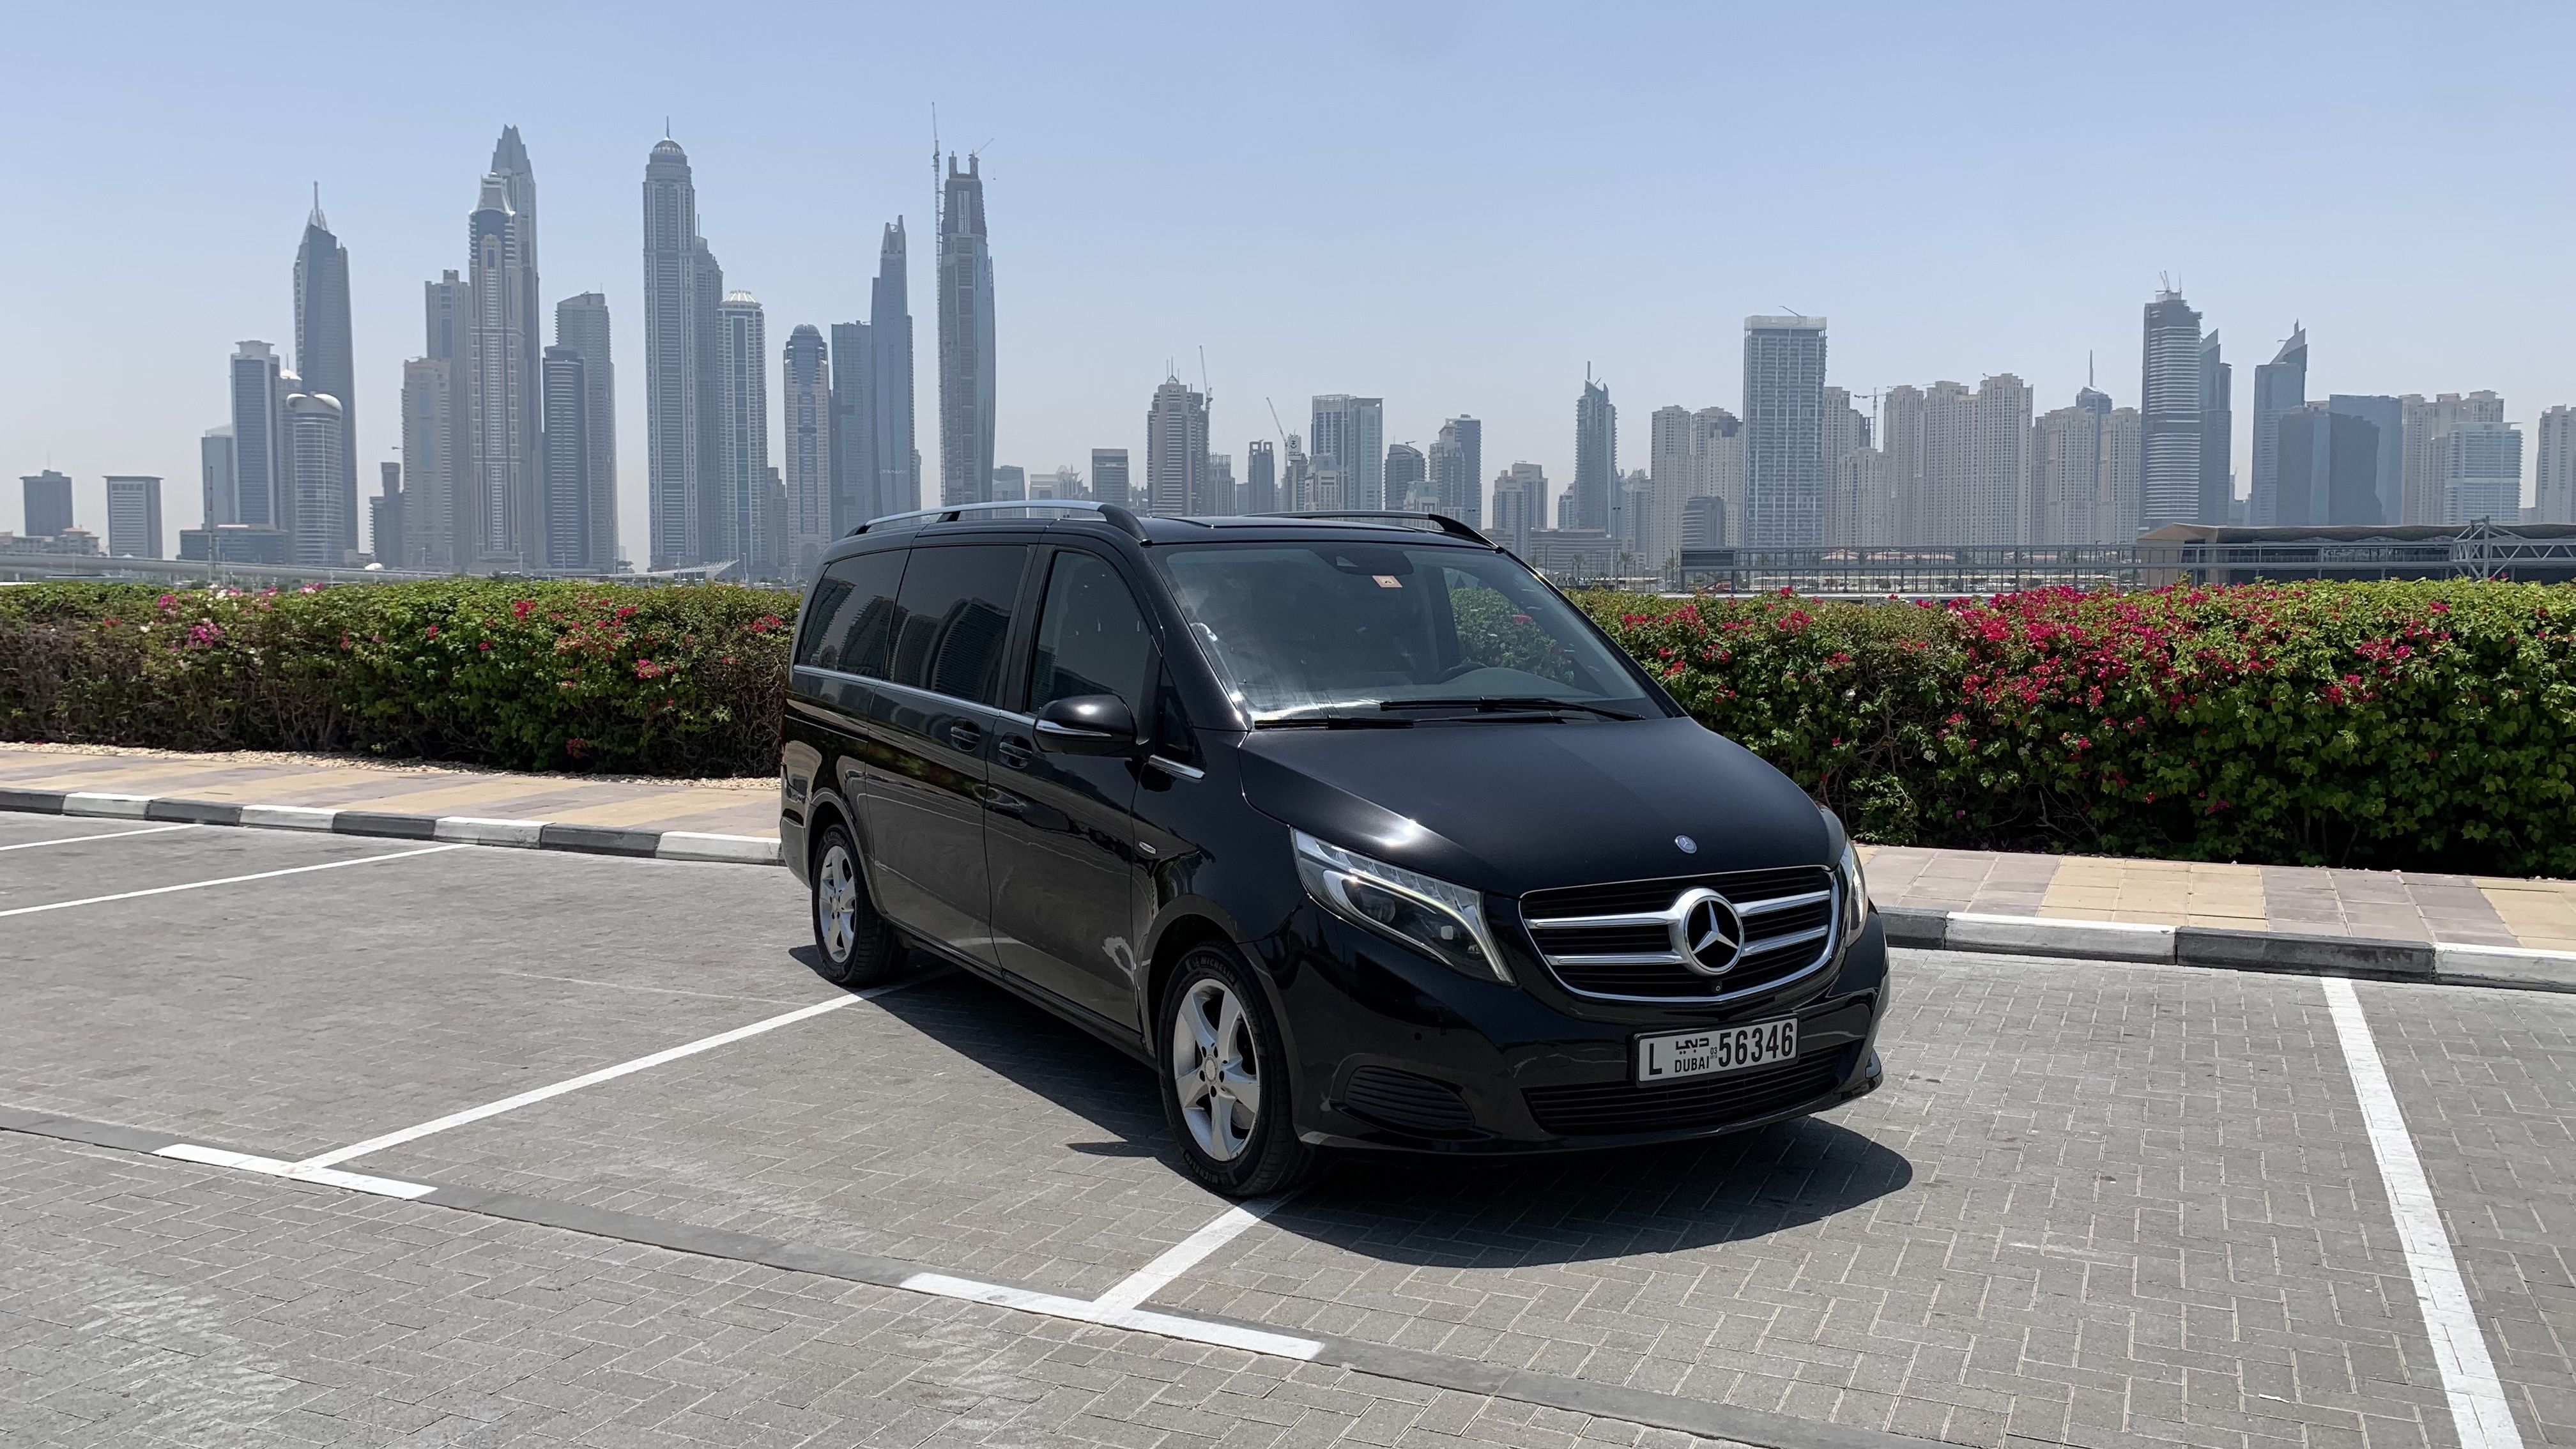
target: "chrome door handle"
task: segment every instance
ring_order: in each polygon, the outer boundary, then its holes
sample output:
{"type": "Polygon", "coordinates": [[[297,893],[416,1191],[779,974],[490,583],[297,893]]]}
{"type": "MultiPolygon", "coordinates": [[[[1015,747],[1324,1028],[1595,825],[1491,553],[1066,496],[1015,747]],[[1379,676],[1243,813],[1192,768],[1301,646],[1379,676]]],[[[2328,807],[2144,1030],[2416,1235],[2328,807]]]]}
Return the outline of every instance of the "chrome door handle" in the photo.
{"type": "Polygon", "coordinates": [[[1005,736],[996,743],[996,754],[1002,763],[1016,769],[1026,768],[1034,760],[1034,750],[1030,744],[1018,738],[1005,736]]]}
{"type": "Polygon", "coordinates": [[[972,753],[981,742],[982,732],[978,727],[970,722],[959,721],[951,724],[945,732],[948,742],[959,751],[972,753]]]}

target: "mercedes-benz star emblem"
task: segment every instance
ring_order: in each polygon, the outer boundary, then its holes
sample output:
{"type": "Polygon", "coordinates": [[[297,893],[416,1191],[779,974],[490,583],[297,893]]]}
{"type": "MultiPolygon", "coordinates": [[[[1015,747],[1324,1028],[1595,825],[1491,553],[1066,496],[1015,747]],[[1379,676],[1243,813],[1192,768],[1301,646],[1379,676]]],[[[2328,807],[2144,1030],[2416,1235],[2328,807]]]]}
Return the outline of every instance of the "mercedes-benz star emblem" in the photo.
{"type": "Polygon", "coordinates": [[[1687,854],[1695,854],[1698,848],[1695,840],[1687,834],[1674,836],[1673,842],[1679,850],[1687,854]]]}
{"type": "Polygon", "coordinates": [[[1672,946],[1687,967],[1700,974],[1715,977],[1728,972],[1741,956],[1743,930],[1740,919],[1729,901],[1711,890],[1699,889],[1686,893],[1673,907],[1672,946]]]}

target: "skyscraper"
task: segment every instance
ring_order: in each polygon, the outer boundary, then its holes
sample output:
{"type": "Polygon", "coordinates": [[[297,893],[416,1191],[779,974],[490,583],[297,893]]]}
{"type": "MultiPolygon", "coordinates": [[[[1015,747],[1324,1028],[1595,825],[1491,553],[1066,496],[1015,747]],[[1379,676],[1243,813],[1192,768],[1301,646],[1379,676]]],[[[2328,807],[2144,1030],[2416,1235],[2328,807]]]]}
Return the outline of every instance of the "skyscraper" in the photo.
{"type": "Polygon", "coordinates": [[[105,480],[107,500],[108,530],[107,552],[112,556],[157,559],[164,557],[161,509],[161,477],[148,475],[108,475],[105,480]]]}
{"type": "Polygon", "coordinates": [[[475,547],[473,533],[474,450],[470,411],[466,405],[466,365],[473,322],[473,291],[456,270],[424,285],[425,323],[425,360],[437,365],[436,405],[440,421],[435,454],[415,460],[410,432],[406,432],[406,467],[414,500],[427,507],[435,526],[417,524],[406,531],[406,545],[413,550],[421,567],[461,572],[472,567],[475,547]]]}
{"type": "Polygon", "coordinates": [[[1383,461],[1382,476],[1385,499],[1389,508],[1409,512],[1428,513],[1437,511],[1437,498],[1430,488],[1428,459],[1422,450],[1407,442],[1388,444],[1383,461]]]}
{"type": "Polygon", "coordinates": [[[701,250],[692,171],[684,149],[667,137],[651,148],[643,181],[644,271],[647,424],[648,522],[650,567],[660,569],[699,562],[700,444],[700,293],[697,271],[701,250]]]}
{"type": "Polygon", "coordinates": [[[1244,513],[1256,515],[1281,511],[1274,448],[1269,440],[1254,440],[1247,444],[1244,502],[1244,513]]]}
{"type": "Polygon", "coordinates": [[[545,419],[542,480],[542,507],[545,517],[543,566],[552,570],[580,570],[588,567],[590,552],[587,531],[592,430],[588,414],[590,395],[585,357],[575,349],[559,345],[545,349],[541,359],[545,419]]]}
{"type": "Polygon", "coordinates": [[[1124,507],[1132,504],[1129,450],[1122,448],[1091,449],[1090,460],[1092,498],[1124,507]]]}
{"type": "MultiPolygon", "coordinates": [[[[1711,406],[1692,413],[1691,445],[1693,457],[1695,495],[1720,499],[1723,506],[1714,512],[1699,510],[1704,526],[1714,521],[1721,532],[1701,546],[1720,547],[1740,528],[1744,472],[1744,442],[1740,420],[1726,408],[1711,406]]],[[[1691,509],[1685,504],[1686,518],[1691,509]]]]}
{"type": "Polygon", "coordinates": [[[407,552],[403,539],[405,502],[402,486],[402,465],[396,461],[382,461],[380,465],[380,493],[369,501],[370,549],[374,559],[390,569],[403,567],[407,552]]]}
{"type": "Polygon", "coordinates": [[[1692,410],[1678,405],[1670,405],[1654,410],[1649,419],[1649,477],[1652,484],[1647,516],[1639,530],[1641,564],[1649,568],[1662,568],[1679,551],[1682,514],[1689,497],[1695,496],[1699,481],[1693,449],[1692,410]]]}
{"type": "Polygon", "coordinates": [[[297,391],[284,399],[286,482],[295,522],[289,541],[289,561],[303,567],[338,567],[345,562],[338,544],[344,527],[339,511],[346,474],[344,423],[337,400],[325,395],[297,391]]]}
{"type": "Polygon", "coordinates": [[[1606,385],[1587,377],[1577,403],[1574,477],[1572,487],[1572,527],[1616,532],[1618,473],[1616,459],[1616,412],[1606,385]]]}
{"type": "Polygon", "coordinates": [[[1209,516],[1234,516],[1243,512],[1238,481],[1234,473],[1232,455],[1212,452],[1208,455],[1206,493],[1202,511],[1209,516]]]}
{"type": "Polygon", "coordinates": [[[74,528],[73,490],[71,477],[47,468],[38,474],[21,477],[25,530],[28,537],[52,538],[74,528]]]}
{"type": "Polygon", "coordinates": [[[1825,484],[1821,429],[1827,345],[1826,318],[1754,316],[1744,322],[1745,478],[1744,543],[1757,548],[1812,547],[1823,541],[1825,484]]]}
{"type": "Polygon", "coordinates": [[[2536,491],[2534,521],[2545,523],[2576,523],[2576,408],[2558,404],[2543,411],[2537,423],[2536,491]]]}
{"type": "Polygon", "coordinates": [[[1154,390],[1146,420],[1148,501],[1151,511],[1158,516],[1178,516],[1214,512],[1208,499],[1206,398],[1172,376],[1154,390]]]}
{"type": "Polygon", "coordinates": [[[2352,495],[2338,504],[2339,513],[2334,523],[2395,524],[2402,520],[2404,463],[2403,404],[2394,396],[2332,394],[2324,405],[2334,414],[2361,418],[2373,428],[2375,436],[2375,458],[2368,500],[2352,495]]]}
{"type": "Polygon", "coordinates": [[[2450,520],[2449,503],[2444,476],[2444,440],[2450,431],[2465,424],[2504,422],[2504,403],[2498,394],[2484,390],[2467,394],[2443,393],[2432,399],[2410,394],[2400,398],[2402,442],[2405,456],[2402,489],[2404,504],[2403,523],[2436,524],[2450,520]]]}
{"type": "Polygon", "coordinates": [[[1445,420],[1427,458],[1427,467],[1438,501],[1438,511],[1475,529],[1483,527],[1483,477],[1481,469],[1481,420],[1462,415],[1445,420]]]}
{"type": "Polygon", "coordinates": [[[834,537],[832,483],[834,473],[833,404],[834,394],[830,355],[821,331],[808,323],[793,328],[783,353],[783,410],[784,422],[782,472],[787,508],[786,528],[790,555],[786,562],[791,578],[801,580],[812,575],[822,551],[834,537]]]}
{"type": "Polygon", "coordinates": [[[464,356],[464,399],[471,441],[470,488],[460,500],[460,555],[471,545],[471,568],[486,572],[517,570],[539,563],[538,456],[526,414],[532,400],[527,377],[527,333],[536,322],[526,310],[528,292],[522,266],[522,233],[509,201],[509,180],[496,172],[484,177],[479,204],[468,218],[469,264],[466,273],[472,309],[464,356]]]}
{"type": "Polygon", "coordinates": [[[914,371],[904,226],[900,218],[884,227],[878,272],[871,289],[870,321],[832,325],[829,342],[832,377],[832,532],[839,536],[867,520],[920,507],[914,475],[914,371]]]}
{"type": "Polygon", "coordinates": [[[2142,530],[2199,520],[2203,501],[2203,460],[2207,447],[2201,410],[2204,392],[2202,315],[2191,309],[2179,292],[2166,288],[2144,307],[2141,390],[2142,446],[2139,526],[2142,530]]]}
{"type": "Polygon", "coordinates": [[[531,486],[523,488],[519,524],[526,537],[520,549],[532,558],[540,549],[541,512],[535,484],[542,448],[543,419],[541,393],[542,320],[545,316],[539,268],[536,185],[529,156],[515,125],[505,125],[493,152],[489,173],[502,180],[518,250],[520,338],[519,380],[520,456],[526,460],[523,471],[531,486]]]}
{"type": "Polygon", "coordinates": [[[1318,475],[1330,468],[1338,482],[1334,501],[1311,506],[1358,511],[1374,511],[1388,508],[1384,471],[1383,399],[1343,394],[1315,395],[1311,401],[1311,428],[1307,438],[1310,466],[1318,475]]]}
{"type": "Polygon", "coordinates": [[[697,412],[698,476],[696,557],[702,562],[745,562],[738,540],[735,491],[728,486],[724,445],[725,427],[723,414],[721,305],[727,293],[723,270],[703,236],[696,241],[694,272],[698,356],[695,407],[697,412]]]}
{"type": "Polygon", "coordinates": [[[443,358],[424,357],[405,363],[400,404],[403,465],[409,482],[404,490],[403,559],[384,562],[420,569],[450,571],[461,568],[457,547],[457,491],[465,472],[457,444],[460,438],[452,362],[443,358]]]}
{"type": "Polygon", "coordinates": [[[285,453],[284,400],[290,391],[286,380],[294,375],[284,371],[271,345],[263,341],[242,341],[229,364],[235,468],[235,516],[212,521],[264,527],[283,527],[285,453]]]}
{"type": "Polygon", "coordinates": [[[2381,524],[2377,493],[2380,441],[2377,425],[2362,416],[2333,410],[2326,402],[2311,402],[2271,419],[2274,444],[2266,524],[2297,527],[2381,524]]]}
{"type": "Polygon", "coordinates": [[[719,478],[723,515],[720,527],[708,527],[706,539],[715,546],[707,561],[736,560],[744,577],[771,578],[781,575],[780,561],[770,555],[769,460],[767,421],[765,316],[759,302],[746,290],[727,293],[717,309],[717,346],[713,385],[719,444],[719,478]]]}
{"type": "Polygon", "coordinates": [[[970,152],[962,172],[953,154],[948,158],[939,228],[940,467],[942,504],[986,501],[994,462],[996,399],[994,288],[979,158],[970,152]]]}
{"type": "Polygon", "coordinates": [[[2255,368],[2253,392],[2250,518],[2255,525],[2319,522],[2305,517],[2304,504],[2293,504],[2287,515],[2282,510],[2278,431],[2281,419],[2304,408],[2308,350],[2303,328],[2295,326],[2291,335],[2283,343],[2272,361],[2255,368]]]}
{"type": "Polygon", "coordinates": [[[331,396],[339,403],[342,425],[348,434],[342,449],[347,472],[337,512],[343,533],[333,541],[334,563],[358,547],[356,526],[357,494],[354,446],[356,419],[348,257],[345,249],[331,232],[318,202],[318,188],[294,263],[295,362],[308,393],[331,396]]]}
{"type": "Polygon", "coordinates": [[[1542,466],[1520,461],[1499,472],[1493,482],[1492,538],[1525,560],[1530,556],[1532,535],[1543,528],[1549,487],[1542,466]]]}
{"type": "Polygon", "coordinates": [[[202,518],[209,529],[219,523],[238,521],[238,487],[232,427],[227,425],[207,430],[201,437],[202,518]]]}
{"type": "Polygon", "coordinates": [[[1821,437],[1827,484],[1823,543],[1830,547],[1853,547],[1885,543],[1885,457],[1872,447],[1872,420],[1853,405],[1849,390],[1830,386],[1824,389],[1821,437]]]}
{"type": "MultiPolygon", "coordinates": [[[[604,294],[587,292],[558,302],[555,312],[556,345],[580,358],[584,383],[583,401],[585,474],[580,513],[584,544],[580,563],[568,566],[603,573],[615,571],[618,553],[615,397],[610,314],[604,294]]],[[[550,405],[546,425],[549,435],[555,427],[550,405]]]]}
{"type": "Polygon", "coordinates": [[[2519,522],[2522,473],[2522,438],[2515,425],[2500,421],[2458,422],[2444,433],[2441,445],[2444,523],[2494,522],[2511,523],[2519,522]]]}
{"type": "MultiPolygon", "coordinates": [[[[2232,445],[2233,441],[2232,368],[2223,359],[2219,333],[2213,330],[2203,338],[2198,369],[2201,448],[2198,522],[2222,525],[2229,520],[2233,501],[2232,445]]],[[[2100,537],[2099,542],[2129,542],[2134,538],[2137,522],[2134,512],[2115,530],[2100,537]]],[[[2124,496],[2135,495],[2135,482],[2131,479],[2117,490],[2124,496]]]]}
{"type": "Polygon", "coordinates": [[[2032,389],[2018,376],[2008,373],[1982,378],[1975,398],[1975,431],[1966,489],[1961,502],[1963,510],[1961,541],[1974,544],[2017,544],[2026,541],[2024,510],[2030,489],[2030,447],[2033,407],[2032,389]]]}

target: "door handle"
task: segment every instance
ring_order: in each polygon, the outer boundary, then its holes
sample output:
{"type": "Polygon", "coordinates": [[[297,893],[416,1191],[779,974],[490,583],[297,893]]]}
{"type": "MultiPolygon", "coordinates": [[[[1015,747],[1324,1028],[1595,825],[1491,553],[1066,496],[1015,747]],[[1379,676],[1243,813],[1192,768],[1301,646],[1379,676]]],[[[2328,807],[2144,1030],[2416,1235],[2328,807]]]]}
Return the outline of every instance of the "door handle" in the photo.
{"type": "Polygon", "coordinates": [[[1024,769],[1033,762],[1035,749],[1030,743],[1017,737],[1004,736],[996,743],[995,752],[1002,763],[1014,769],[1024,769]]]}
{"type": "Polygon", "coordinates": [[[982,736],[981,730],[971,722],[959,721],[950,724],[945,731],[946,738],[958,751],[971,753],[976,750],[982,736]]]}

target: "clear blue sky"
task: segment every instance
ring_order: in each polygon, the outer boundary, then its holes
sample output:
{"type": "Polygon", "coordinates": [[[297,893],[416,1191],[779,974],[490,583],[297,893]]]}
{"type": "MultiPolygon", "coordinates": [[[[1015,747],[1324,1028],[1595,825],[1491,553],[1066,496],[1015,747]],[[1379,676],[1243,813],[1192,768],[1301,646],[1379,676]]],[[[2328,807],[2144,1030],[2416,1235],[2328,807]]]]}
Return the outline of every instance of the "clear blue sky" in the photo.
{"type": "MultiPolygon", "coordinates": [[[[1389,439],[1428,440],[1449,413],[1486,418],[1486,472],[1522,458],[1570,475],[1574,401],[1588,361],[1621,407],[1621,466],[1644,466],[1647,413],[1664,403],[1739,406],[1741,317],[1784,308],[1831,317],[1831,377],[1856,390],[2014,370],[2061,406],[2097,352],[2104,390],[2135,402],[2141,306],[2166,270],[2227,340],[2243,424],[2252,371],[2299,319],[2313,339],[2311,394],[2499,389],[2517,422],[2576,396],[2567,157],[2576,100],[2563,78],[2576,8],[2221,5],[2181,7],[1489,5],[1381,1],[1296,8],[1078,5],[515,5],[498,10],[523,27],[503,54],[474,54],[465,11],[361,5],[251,19],[239,6],[17,6],[10,16],[13,224],[0,235],[0,265],[22,280],[0,304],[0,473],[72,472],[84,525],[103,531],[103,473],[161,472],[171,531],[198,519],[198,434],[225,421],[222,360],[239,338],[291,341],[290,267],[313,181],[353,258],[364,492],[395,447],[399,362],[420,350],[421,282],[462,261],[465,218],[501,124],[520,126],[538,172],[546,298],[602,289],[616,312],[625,542],[643,537],[639,178],[666,116],[695,163],[704,228],[734,285],[765,302],[773,353],[794,324],[860,316],[881,222],[900,212],[912,223],[922,439],[936,439],[928,222],[931,103],[948,143],[985,148],[999,309],[1000,460],[1039,470],[1142,439],[1144,407],[1169,358],[1193,382],[1205,346],[1219,451],[1271,434],[1265,395],[1299,431],[1311,393],[1383,394],[1389,439]]],[[[11,485],[0,527],[21,526],[11,485]]]]}

